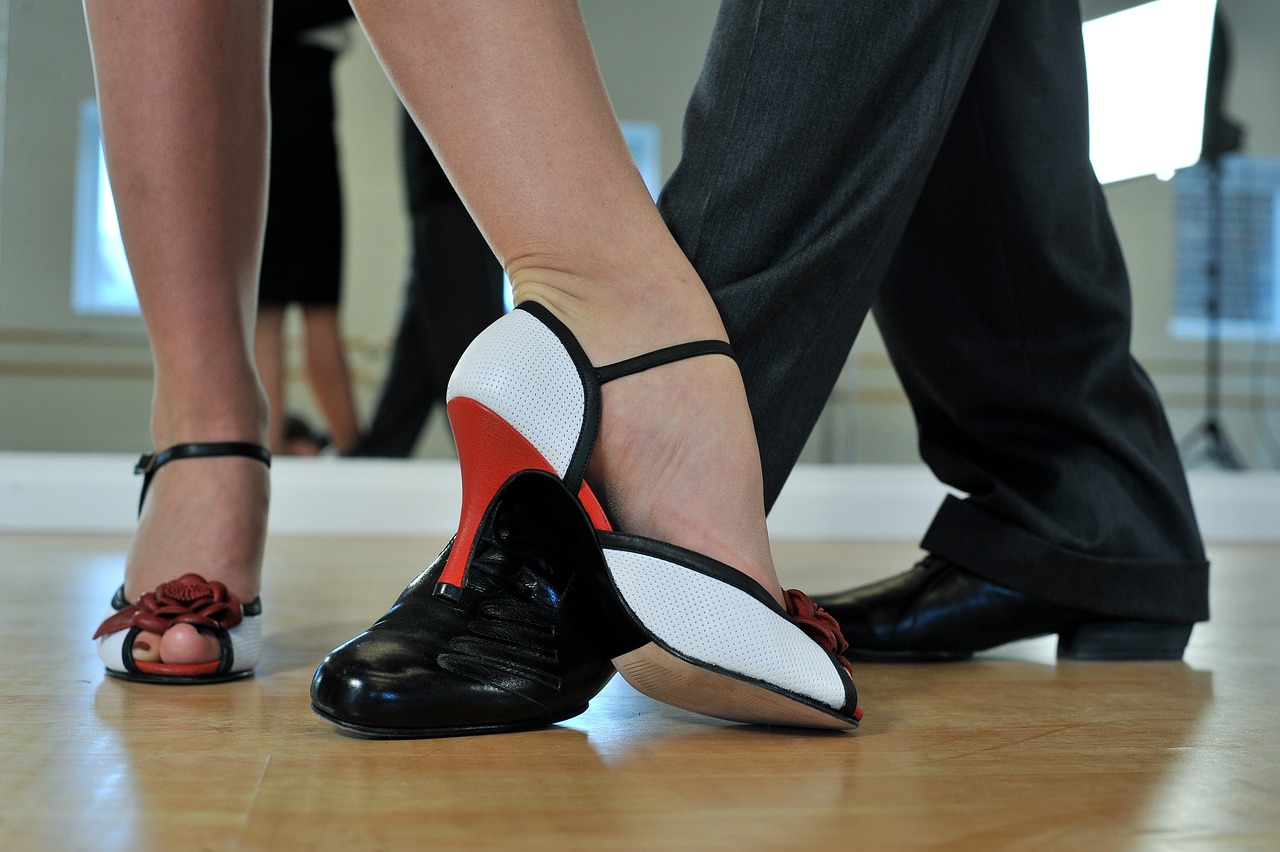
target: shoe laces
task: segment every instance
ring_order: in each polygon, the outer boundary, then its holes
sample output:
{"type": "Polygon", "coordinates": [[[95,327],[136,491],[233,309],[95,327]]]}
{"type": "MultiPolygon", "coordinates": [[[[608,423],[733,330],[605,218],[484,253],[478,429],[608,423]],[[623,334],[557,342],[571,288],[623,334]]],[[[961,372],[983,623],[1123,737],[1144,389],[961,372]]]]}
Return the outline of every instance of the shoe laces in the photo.
{"type": "Polygon", "coordinates": [[[480,536],[468,570],[462,605],[472,610],[466,633],[449,641],[448,652],[440,656],[440,666],[492,682],[496,675],[516,675],[557,689],[561,681],[558,671],[557,628],[560,621],[557,611],[564,590],[556,590],[546,579],[556,573],[543,554],[548,540],[547,533],[519,512],[499,510],[480,536]]]}

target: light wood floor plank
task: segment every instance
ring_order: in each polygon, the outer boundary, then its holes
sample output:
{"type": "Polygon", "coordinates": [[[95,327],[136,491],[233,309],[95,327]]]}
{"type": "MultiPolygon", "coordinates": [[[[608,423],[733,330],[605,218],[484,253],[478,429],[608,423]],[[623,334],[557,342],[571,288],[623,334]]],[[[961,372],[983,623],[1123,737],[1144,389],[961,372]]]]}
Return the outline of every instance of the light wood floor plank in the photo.
{"type": "MultiPolygon", "coordinates": [[[[856,734],[778,732],[704,719],[656,704],[615,679],[585,714],[558,727],[516,735],[376,743],[342,736],[310,714],[306,688],[319,657],[376,619],[443,542],[422,540],[274,539],[269,546],[264,660],[255,679],[211,687],[169,689],[105,679],[89,639],[120,579],[127,541],[121,537],[0,536],[0,622],[6,657],[0,687],[0,849],[164,849],[677,848],[790,849],[844,848],[1280,849],[1280,547],[1213,547],[1213,621],[1196,629],[1184,663],[1056,663],[1052,637],[1017,643],[957,665],[857,665],[855,677],[867,715],[856,734]]],[[[901,545],[779,542],[775,548],[785,582],[816,593],[898,572],[919,555],[901,545]]]]}

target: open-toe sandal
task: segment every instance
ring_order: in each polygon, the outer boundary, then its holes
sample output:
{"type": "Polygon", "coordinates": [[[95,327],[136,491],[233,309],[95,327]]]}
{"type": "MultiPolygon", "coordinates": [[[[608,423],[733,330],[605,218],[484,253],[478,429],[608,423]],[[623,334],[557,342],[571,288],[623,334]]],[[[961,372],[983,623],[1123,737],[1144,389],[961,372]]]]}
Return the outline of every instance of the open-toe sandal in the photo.
{"type": "MultiPolygon", "coordinates": [[[[149,592],[132,604],[126,598],[122,584],[111,601],[112,613],[99,626],[93,637],[108,675],[128,680],[169,684],[199,684],[223,682],[251,675],[260,655],[261,599],[243,603],[220,582],[206,580],[196,573],[188,573],[149,592]],[[220,651],[219,659],[201,663],[179,664],[139,658],[137,640],[144,633],[159,637],[177,624],[187,624],[217,640],[220,651]]],[[[139,512],[154,473],[165,464],[174,460],[223,456],[244,456],[270,465],[271,454],[261,446],[247,442],[181,443],[156,454],[143,455],[134,470],[144,476],[139,512]]]]}

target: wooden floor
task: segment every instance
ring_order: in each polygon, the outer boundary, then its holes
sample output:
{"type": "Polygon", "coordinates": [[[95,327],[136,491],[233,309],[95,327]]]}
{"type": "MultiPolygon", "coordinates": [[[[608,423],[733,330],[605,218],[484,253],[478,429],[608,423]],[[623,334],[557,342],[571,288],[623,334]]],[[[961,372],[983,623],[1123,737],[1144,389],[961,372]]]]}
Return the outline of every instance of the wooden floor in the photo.
{"type": "MultiPolygon", "coordinates": [[[[656,704],[615,679],[585,714],[558,727],[523,734],[402,742],[361,741],[340,735],[309,712],[307,685],[319,657],[376,619],[441,541],[278,539],[269,545],[264,659],[254,680],[201,688],[147,687],[104,678],[89,638],[122,574],[124,538],[0,536],[0,564],[6,581],[0,612],[6,658],[0,698],[0,850],[577,848],[878,849],[893,848],[1280,849],[1280,546],[1212,548],[1214,621],[1196,628],[1184,663],[1056,664],[1052,638],[1017,643],[967,663],[940,665],[858,665],[855,676],[867,717],[854,734],[786,733],[707,720],[656,704]]],[[[817,593],[884,575],[908,565],[917,551],[905,546],[783,543],[775,547],[785,582],[817,593]]]]}

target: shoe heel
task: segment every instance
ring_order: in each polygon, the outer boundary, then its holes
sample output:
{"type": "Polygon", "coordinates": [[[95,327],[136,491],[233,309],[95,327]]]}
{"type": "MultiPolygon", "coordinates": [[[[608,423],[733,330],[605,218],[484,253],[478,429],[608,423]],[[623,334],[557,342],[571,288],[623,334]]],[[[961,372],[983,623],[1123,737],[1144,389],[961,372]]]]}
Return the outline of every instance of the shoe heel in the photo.
{"type": "Polygon", "coordinates": [[[1114,620],[1081,624],[1059,632],[1057,655],[1059,659],[1082,660],[1180,660],[1192,630],[1190,623],[1162,622],[1134,620],[1114,620]]]}
{"type": "Polygon", "coordinates": [[[481,403],[467,397],[456,397],[447,403],[447,413],[456,444],[462,476],[462,507],[459,525],[445,566],[434,589],[435,595],[453,600],[460,598],[467,565],[472,558],[477,534],[495,497],[503,485],[516,473],[527,470],[538,470],[554,473],[550,465],[524,436],[499,415],[481,403]]]}
{"type": "Polygon", "coordinates": [[[553,473],[571,494],[575,493],[596,529],[610,530],[605,512],[583,479],[600,416],[598,383],[588,382],[591,366],[566,328],[557,333],[548,323],[555,322],[548,312],[526,308],[507,313],[481,333],[464,352],[448,382],[447,411],[457,447],[463,480],[461,522],[446,564],[435,587],[436,595],[458,600],[479,530],[496,495],[511,477],[525,470],[553,473]]]}
{"type": "MultiPolygon", "coordinates": [[[[457,448],[462,476],[462,507],[459,525],[447,562],[434,589],[436,595],[454,600],[460,597],[467,566],[473,556],[476,538],[495,496],[515,474],[537,470],[557,475],[553,467],[524,435],[498,414],[473,398],[459,396],[447,402],[447,412],[457,448]]],[[[584,481],[577,496],[596,529],[608,530],[610,526],[599,502],[584,481]]]]}

